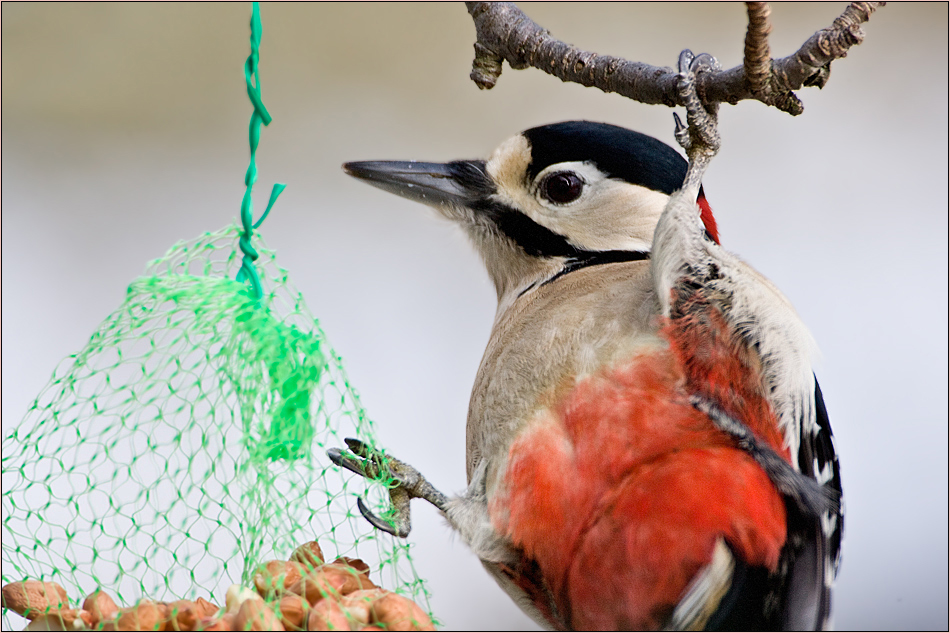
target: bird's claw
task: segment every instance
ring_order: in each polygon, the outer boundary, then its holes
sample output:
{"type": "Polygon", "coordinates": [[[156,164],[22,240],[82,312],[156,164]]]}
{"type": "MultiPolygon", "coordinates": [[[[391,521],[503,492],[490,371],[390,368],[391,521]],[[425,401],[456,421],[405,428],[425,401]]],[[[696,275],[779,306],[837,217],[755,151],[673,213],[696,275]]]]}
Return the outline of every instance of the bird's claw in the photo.
{"type": "Polygon", "coordinates": [[[396,500],[391,498],[393,504],[388,520],[379,517],[370,510],[361,497],[357,497],[357,507],[363,517],[376,528],[389,534],[403,538],[407,537],[411,529],[411,521],[410,510],[408,504],[408,496],[406,499],[406,503],[397,505],[396,500]]]}
{"type": "Polygon", "coordinates": [[[681,52],[678,61],[678,76],[677,87],[679,95],[686,108],[688,124],[684,125],[679,116],[674,113],[676,140],[687,153],[690,160],[690,166],[684,186],[691,184],[698,188],[703,173],[710,160],[720,149],[720,139],[717,122],[718,104],[714,102],[706,106],[699,97],[696,82],[697,74],[719,70],[720,66],[716,58],[708,54],[695,55],[688,49],[681,52]]]}
{"type": "Polygon", "coordinates": [[[400,490],[402,483],[390,467],[390,462],[395,461],[356,438],[344,438],[349,453],[337,448],[328,449],[327,454],[331,461],[337,465],[361,476],[387,484],[394,484],[389,487],[392,509],[387,519],[380,518],[369,509],[361,497],[357,497],[357,506],[362,516],[376,528],[393,535],[403,537],[407,536],[411,528],[411,524],[408,504],[409,496],[400,490]]]}
{"type": "Polygon", "coordinates": [[[361,514],[376,528],[399,537],[406,537],[411,530],[410,504],[411,498],[423,498],[444,512],[447,498],[437,490],[412,466],[372,448],[360,440],[346,437],[344,441],[352,455],[348,454],[337,448],[332,448],[327,451],[328,456],[333,463],[362,476],[387,485],[392,506],[385,519],[381,518],[369,510],[362,498],[357,498],[357,505],[361,514]]]}
{"type": "Polygon", "coordinates": [[[338,448],[332,448],[327,451],[328,456],[333,463],[350,471],[370,479],[378,479],[380,471],[380,459],[373,459],[372,451],[363,442],[350,438],[345,438],[346,442],[350,452],[362,459],[358,459],[338,448]]]}

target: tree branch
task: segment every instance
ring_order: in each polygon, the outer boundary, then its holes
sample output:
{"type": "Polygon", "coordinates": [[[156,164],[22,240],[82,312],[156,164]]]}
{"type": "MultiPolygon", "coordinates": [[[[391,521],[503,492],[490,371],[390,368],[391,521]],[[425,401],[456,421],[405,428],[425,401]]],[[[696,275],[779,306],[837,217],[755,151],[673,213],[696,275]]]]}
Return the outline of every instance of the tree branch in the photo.
{"type": "Polygon", "coordinates": [[[768,39],[772,26],[769,19],[770,13],[770,6],[765,2],[746,2],[749,23],[745,41],[743,67],[750,91],[756,96],[767,90],[769,85],[768,80],[771,73],[771,57],[768,39]]]}
{"type": "MultiPolygon", "coordinates": [[[[556,38],[534,22],[511,2],[465,2],[476,28],[475,56],[471,77],[480,88],[491,89],[501,74],[503,59],[514,69],[534,67],[566,81],[619,94],[646,104],[684,105],[677,89],[677,72],[672,69],[581,50],[556,38]]],[[[706,104],[726,102],[734,105],[743,100],[757,100],[795,115],[802,113],[803,107],[793,91],[805,86],[823,86],[827,81],[832,61],[846,56],[849,48],[862,42],[865,35],[860,27],[883,2],[854,2],[827,28],[817,32],[794,54],[778,60],[771,60],[767,38],[771,29],[768,4],[748,3],[749,24],[743,65],[728,70],[707,72],[697,76],[697,89],[706,104]]]]}

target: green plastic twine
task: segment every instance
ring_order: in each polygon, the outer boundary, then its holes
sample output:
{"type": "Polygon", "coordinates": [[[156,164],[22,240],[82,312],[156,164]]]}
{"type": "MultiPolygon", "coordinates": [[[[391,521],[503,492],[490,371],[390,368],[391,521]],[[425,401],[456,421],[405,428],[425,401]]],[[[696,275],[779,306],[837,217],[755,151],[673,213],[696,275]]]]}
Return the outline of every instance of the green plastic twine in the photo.
{"type": "Polygon", "coordinates": [[[261,125],[269,125],[272,119],[263,103],[261,95],[261,83],[258,69],[259,51],[262,29],[258,2],[252,2],[252,8],[250,45],[252,50],[245,64],[245,74],[248,96],[254,108],[249,126],[250,163],[245,177],[246,190],[242,201],[241,214],[243,233],[239,241],[240,250],[244,253],[241,269],[236,278],[239,282],[247,281],[251,285],[255,299],[259,300],[263,295],[260,279],[253,263],[260,256],[251,244],[252,231],[260,226],[269,213],[275,201],[287,185],[278,182],[273,187],[268,204],[263,214],[255,223],[253,217],[252,188],[257,179],[256,152],[259,143],[261,125]]]}

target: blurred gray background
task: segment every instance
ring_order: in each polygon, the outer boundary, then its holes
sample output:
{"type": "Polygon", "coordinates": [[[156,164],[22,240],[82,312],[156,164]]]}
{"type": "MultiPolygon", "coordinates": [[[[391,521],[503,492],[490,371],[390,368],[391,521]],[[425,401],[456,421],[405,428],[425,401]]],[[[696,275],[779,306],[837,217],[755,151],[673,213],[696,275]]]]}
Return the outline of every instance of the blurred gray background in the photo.
{"type": "MultiPolygon", "coordinates": [[[[841,453],[848,517],[836,601],[836,626],[843,629],[946,629],[948,625],[948,395],[947,4],[893,3],[872,16],[866,42],[834,65],[829,86],[800,92],[807,111],[797,119],[751,102],[721,109],[722,151],[708,173],[704,187],[720,222],[723,243],[769,276],[794,302],[824,351],[817,367],[841,453]]],[[[475,31],[462,4],[264,4],[261,73],[265,101],[275,121],[262,135],[256,203],[259,213],[273,181],[289,183],[262,230],[345,361],[385,445],[449,493],[464,489],[464,427],[469,392],[492,321],[495,297],[479,261],[460,233],[426,209],[348,179],[338,167],[344,161],[366,159],[442,160],[483,157],[506,137],[528,127],[577,117],[625,125],[673,143],[671,111],[558,81],[536,70],[504,72],[494,91],[479,91],[468,79],[475,31]]],[[[242,69],[248,50],[250,4],[2,4],[2,435],[15,426],[60,359],[82,347],[99,322],[119,305],[129,282],[175,241],[220,228],[238,216],[247,159],[247,100],[242,69]]],[[[742,4],[523,4],[525,11],[557,36],[581,47],[660,65],[673,65],[681,48],[714,53],[727,68],[740,63],[746,18],[742,4]]],[[[449,629],[533,629],[431,507],[416,503],[411,539],[417,571],[430,582],[433,609],[449,629]]],[[[816,30],[830,24],[845,4],[773,4],[772,55],[788,55],[816,30]]]]}

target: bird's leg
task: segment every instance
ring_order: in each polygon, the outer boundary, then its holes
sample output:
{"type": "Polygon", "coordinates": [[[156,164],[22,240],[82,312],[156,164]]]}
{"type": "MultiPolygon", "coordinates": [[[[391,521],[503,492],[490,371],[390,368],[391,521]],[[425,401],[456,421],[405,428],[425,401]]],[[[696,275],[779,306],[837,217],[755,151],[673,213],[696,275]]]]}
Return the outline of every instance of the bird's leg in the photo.
{"type": "Polygon", "coordinates": [[[435,488],[413,467],[401,461],[369,447],[361,441],[353,438],[344,438],[350,453],[337,448],[327,450],[328,457],[336,464],[364,477],[378,481],[389,486],[389,493],[392,504],[392,514],[390,519],[380,518],[369,510],[361,498],[357,499],[358,508],[363,516],[376,528],[399,537],[406,537],[411,530],[410,505],[411,498],[423,498],[444,513],[446,509],[448,500],[446,496],[435,488]]]}
{"type": "Polygon", "coordinates": [[[689,159],[687,174],[682,189],[694,189],[698,191],[703,175],[711,160],[717,153],[720,147],[720,138],[717,125],[718,103],[704,105],[697,92],[696,78],[699,73],[720,69],[720,65],[713,56],[706,54],[695,56],[688,50],[683,50],[680,55],[678,63],[678,92],[685,105],[687,113],[687,125],[683,124],[679,117],[674,113],[676,139],[686,152],[689,159]]]}
{"type": "Polygon", "coordinates": [[[710,270],[719,270],[719,265],[711,267],[712,258],[720,257],[721,253],[711,253],[704,224],[701,220],[701,210],[697,202],[704,172],[719,149],[720,141],[717,126],[717,103],[708,108],[704,106],[697,92],[697,74],[718,68],[718,62],[708,54],[696,55],[685,49],[679,56],[678,69],[678,93],[687,110],[687,125],[674,113],[676,139],[686,152],[689,160],[682,187],[672,194],[658,222],[654,235],[651,256],[651,269],[663,316],[670,316],[673,306],[670,301],[678,298],[686,280],[690,282],[686,287],[705,284],[710,270]]]}

